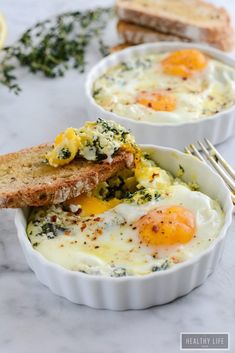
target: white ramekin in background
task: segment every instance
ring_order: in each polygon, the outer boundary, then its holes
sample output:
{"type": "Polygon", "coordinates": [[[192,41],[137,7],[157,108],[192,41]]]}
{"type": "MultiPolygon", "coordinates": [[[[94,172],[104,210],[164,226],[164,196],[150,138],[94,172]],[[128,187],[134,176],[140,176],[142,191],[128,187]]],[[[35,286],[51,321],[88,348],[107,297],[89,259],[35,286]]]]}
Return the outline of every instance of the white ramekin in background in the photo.
{"type": "Polygon", "coordinates": [[[87,76],[85,87],[86,105],[89,119],[95,120],[99,117],[109,120],[113,120],[130,129],[136,138],[137,143],[157,143],[158,145],[182,149],[188,145],[204,138],[208,138],[213,144],[217,144],[223,142],[235,133],[235,105],[210,117],[200,119],[192,122],[176,124],[167,124],[138,121],[124,117],[112,112],[109,112],[97,104],[92,95],[92,89],[94,81],[104,73],[111,67],[129,58],[133,55],[142,53],[145,54],[152,52],[164,52],[187,48],[196,48],[226,64],[235,68],[235,60],[220,51],[210,47],[192,43],[172,42],[167,42],[163,43],[158,43],[144,44],[125,49],[117,53],[112,54],[102,60],[90,70],[87,76]]]}
{"type": "Polygon", "coordinates": [[[215,241],[205,251],[189,260],[175,266],[167,270],[153,273],[143,276],[131,276],[117,278],[86,274],[69,270],[47,260],[38,251],[34,250],[26,234],[26,229],[28,210],[17,209],[15,221],[19,240],[28,264],[35,273],[39,280],[48,287],[56,294],[62,296],[75,303],[87,305],[91,307],[115,310],[141,309],[156,305],[164,304],[188,293],[196,287],[202,284],[211,272],[213,272],[220,259],[222,252],[226,233],[231,222],[232,210],[232,205],[230,192],[225,185],[222,179],[216,174],[206,165],[194,157],[169,148],[146,145],[141,147],[147,152],[150,152],[154,160],[163,168],[176,175],[179,170],[179,164],[183,167],[185,171],[183,178],[186,182],[194,182],[198,183],[202,192],[217,200],[223,208],[225,216],[225,221],[224,225],[215,241]]]}

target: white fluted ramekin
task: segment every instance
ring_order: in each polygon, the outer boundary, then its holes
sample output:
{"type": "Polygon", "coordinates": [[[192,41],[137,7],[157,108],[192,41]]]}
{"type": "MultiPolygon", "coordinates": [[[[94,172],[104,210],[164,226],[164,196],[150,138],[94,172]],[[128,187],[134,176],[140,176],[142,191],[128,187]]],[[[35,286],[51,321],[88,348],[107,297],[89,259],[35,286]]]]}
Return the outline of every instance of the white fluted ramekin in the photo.
{"type": "Polygon", "coordinates": [[[216,59],[226,64],[235,68],[235,60],[220,51],[210,47],[192,43],[172,42],[166,42],[164,43],[153,43],[140,45],[125,49],[117,53],[112,54],[102,60],[91,69],[87,76],[85,87],[86,105],[89,119],[95,120],[99,117],[109,120],[114,120],[132,131],[138,143],[157,143],[158,145],[182,149],[188,145],[204,138],[208,138],[213,144],[217,144],[223,142],[235,133],[235,105],[229,108],[209,117],[200,119],[196,121],[186,122],[177,124],[136,121],[130,118],[124,117],[112,112],[109,112],[96,103],[92,95],[92,89],[94,81],[107,71],[111,67],[112,67],[136,54],[146,54],[152,52],[156,53],[161,52],[166,52],[186,48],[196,48],[216,59]]]}
{"type": "Polygon", "coordinates": [[[188,293],[196,287],[202,284],[211,272],[213,272],[220,259],[222,252],[226,233],[231,222],[232,208],[231,196],[229,191],[220,177],[216,174],[206,165],[194,157],[172,149],[148,145],[141,146],[146,152],[150,152],[156,162],[163,168],[176,175],[179,170],[179,164],[183,167],[185,171],[183,178],[186,182],[194,182],[198,183],[202,192],[217,200],[223,208],[225,216],[225,222],[218,236],[208,249],[189,260],[175,266],[167,270],[152,273],[148,275],[123,277],[117,278],[86,274],[69,270],[49,261],[45,258],[37,251],[33,249],[26,233],[26,229],[28,210],[17,210],[15,221],[19,240],[28,264],[35,273],[39,280],[48,287],[56,294],[64,297],[73,302],[96,308],[102,308],[114,310],[141,309],[156,305],[164,304],[188,293]]]}

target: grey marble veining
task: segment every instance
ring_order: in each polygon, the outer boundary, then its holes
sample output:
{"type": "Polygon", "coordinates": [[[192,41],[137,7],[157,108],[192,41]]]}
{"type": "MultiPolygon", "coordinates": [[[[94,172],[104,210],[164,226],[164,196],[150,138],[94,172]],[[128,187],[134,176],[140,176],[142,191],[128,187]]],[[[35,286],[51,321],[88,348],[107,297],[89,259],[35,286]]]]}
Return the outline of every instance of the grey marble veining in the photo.
{"type": "MultiPolygon", "coordinates": [[[[7,353],[55,353],[119,353],[130,352],[141,353],[145,352],[150,353],[162,352],[171,353],[179,352],[179,332],[184,331],[229,331],[231,336],[231,352],[235,352],[235,221],[230,229],[221,263],[214,274],[209,277],[205,284],[186,296],[166,305],[141,311],[114,312],[101,310],[96,310],[73,304],[62,298],[56,296],[40,283],[27,265],[17,239],[14,223],[14,211],[4,210],[0,212],[0,353],[7,353]]],[[[0,153],[4,153],[52,139],[57,132],[70,125],[80,125],[86,118],[82,86],[83,78],[71,70],[63,79],[51,80],[29,74],[21,69],[20,74],[23,91],[17,98],[0,86],[0,153]]],[[[6,16],[9,28],[8,43],[14,41],[22,31],[39,20],[63,11],[94,6],[98,4],[109,5],[113,1],[55,0],[48,1],[26,0],[1,0],[0,9],[6,16]]],[[[234,165],[235,137],[218,147],[224,156],[234,165]]],[[[230,0],[216,2],[225,6],[235,15],[235,4],[230,0]]],[[[91,65],[96,59],[91,55],[91,65]]]]}

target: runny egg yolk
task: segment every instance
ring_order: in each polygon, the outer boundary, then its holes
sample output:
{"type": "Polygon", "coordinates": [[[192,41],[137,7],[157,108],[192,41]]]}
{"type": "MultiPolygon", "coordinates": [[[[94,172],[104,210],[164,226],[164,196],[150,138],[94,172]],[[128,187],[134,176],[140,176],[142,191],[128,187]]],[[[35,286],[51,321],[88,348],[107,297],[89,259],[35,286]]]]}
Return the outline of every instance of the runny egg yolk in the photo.
{"type": "Polygon", "coordinates": [[[81,207],[81,211],[80,215],[82,216],[86,216],[97,215],[109,210],[113,208],[120,203],[120,200],[114,198],[108,201],[102,200],[97,198],[93,196],[88,196],[87,194],[83,194],[69,201],[69,204],[78,205],[82,206],[81,207]]]}
{"type": "Polygon", "coordinates": [[[167,93],[159,92],[149,92],[143,91],[138,94],[137,101],[140,104],[157,111],[173,111],[176,107],[176,102],[175,97],[167,93]]]}
{"type": "Polygon", "coordinates": [[[161,207],[153,210],[149,212],[138,220],[135,225],[137,227],[140,239],[144,244],[149,245],[155,246],[162,245],[171,245],[179,243],[183,244],[188,242],[192,239],[196,232],[196,227],[195,220],[194,216],[191,211],[181,206],[177,206],[165,207],[161,207]]]}
{"type": "Polygon", "coordinates": [[[170,75],[183,77],[187,78],[191,76],[196,72],[201,71],[207,66],[207,58],[203,53],[198,50],[194,49],[184,49],[182,50],[176,51],[172,53],[166,58],[162,62],[164,73],[170,75]]]}

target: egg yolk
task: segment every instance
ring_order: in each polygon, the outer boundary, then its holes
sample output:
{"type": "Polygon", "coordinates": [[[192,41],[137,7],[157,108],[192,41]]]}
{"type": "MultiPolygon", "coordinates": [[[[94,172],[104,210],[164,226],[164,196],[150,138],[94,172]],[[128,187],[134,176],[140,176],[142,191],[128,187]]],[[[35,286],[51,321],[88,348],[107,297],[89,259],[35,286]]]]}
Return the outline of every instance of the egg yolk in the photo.
{"type": "Polygon", "coordinates": [[[182,50],[176,51],[172,53],[166,58],[162,62],[164,73],[170,75],[183,77],[187,78],[193,75],[195,72],[203,70],[207,65],[207,58],[203,53],[198,50],[194,49],[184,49],[182,50]]]}
{"type": "Polygon", "coordinates": [[[140,104],[153,109],[157,111],[172,111],[174,110],[176,106],[176,102],[175,97],[167,93],[157,92],[149,92],[143,91],[141,92],[140,92],[137,98],[137,102],[140,104]]]}
{"type": "Polygon", "coordinates": [[[87,194],[83,194],[71,200],[69,200],[69,204],[81,205],[81,216],[88,216],[100,214],[108,210],[113,208],[121,202],[121,201],[115,198],[112,199],[108,201],[102,200],[97,198],[93,196],[88,196],[87,194]]]}
{"type": "Polygon", "coordinates": [[[138,230],[140,238],[144,244],[149,245],[155,246],[162,245],[171,245],[179,243],[183,244],[188,242],[192,239],[196,232],[195,218],[191,211],[181,206],[175,206],[167,207],[163,207],[155,209],[149,212],[138,220],[135,225],[138,230]]]}
{"type": "Polygon", "coordinates": [[[77,135],[76,130],[77,129],[71,128],[67,128],[66,130],[62,132],[58,135],[56,137],[53,146],[55,147],[50,151],[49,151],[46,157],[50,165],[54,167],[62,166],[66,164],[67,164],[74,159],[78,151],[81,144],[81,140],[79,136],[77,135]]]}

